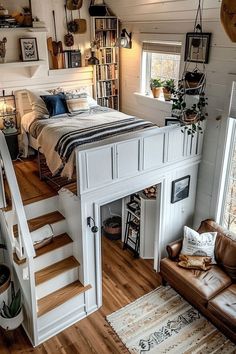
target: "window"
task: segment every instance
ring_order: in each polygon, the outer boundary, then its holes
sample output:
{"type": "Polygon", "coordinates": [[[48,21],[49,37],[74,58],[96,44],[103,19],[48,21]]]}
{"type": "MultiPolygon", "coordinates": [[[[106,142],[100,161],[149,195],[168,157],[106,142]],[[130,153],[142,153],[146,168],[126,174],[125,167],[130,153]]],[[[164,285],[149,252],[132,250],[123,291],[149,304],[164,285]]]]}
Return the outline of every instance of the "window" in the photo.
{"type": "Polygon", "coordinates": [[[150,94],[150,78],[159,78],[163,81],[174,78],[177,84],[179,78],[179,71],[180,63],[181,55],[180,57],[181,49],[181,44],[172,42],[165,43],[165,42],[154,43],[144,42],[143,45],[142,71],[142,92],[146,94],[150,94]]]}
{"type": "Polygon", "coordinates": [[[225,159],[225,175],[223,189],[223,198],[220,223],[227,229],[236,233],[236,123],[235,119],[230,119],[228,137],[229,141],[229,145],[227,151],[225,159]]]}
{"type": "Polygon", "coordinates": [[[223,172],[221,186],[221,193],[219,201],[220,215],[220,224],[229,230],[236,233],[236,118],[236,83],[234,83],[232,92],[229,117],[230,116],[228,124],[227,140],[225,148],[225,156],[223,168],[223,172]]]}

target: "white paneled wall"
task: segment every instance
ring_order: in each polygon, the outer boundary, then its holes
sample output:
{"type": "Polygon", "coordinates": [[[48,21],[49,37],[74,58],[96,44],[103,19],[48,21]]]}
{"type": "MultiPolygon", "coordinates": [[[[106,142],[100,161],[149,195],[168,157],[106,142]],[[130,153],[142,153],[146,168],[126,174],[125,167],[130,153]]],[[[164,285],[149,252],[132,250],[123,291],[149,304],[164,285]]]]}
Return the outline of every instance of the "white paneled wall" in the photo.
{"type": "MultiPolygon", "coordinates": [[[[195,16],[198,0],[128,0],[122,0],[118,2],[114,0],[107,0],[107,2],[121,19],[123,26],[133,33],[133,50],[123,49],[121,53],[121,71],[122,111],[148,119],[162,125],[164,116],[168,116],[170,107],[147,102],[133,93],[140,91],[141,69],[141,60],[142,40],[148,38],[152,40],[176,40],[185,41],[185,33],[193,31],[193,20],[195,16]]],[[[204,144],[203,158],[200,169],[198,184],[197,202],[195,216],[195,224],[199,224],[201,219],[215,216],[216,200],[219,187],[220,169],[224,143],[225,129],[229,103],[229,98],[232,82],[236,77],[236,69],[236,45],[229,40],[219,21],[221,0],[205,0],[203,13],[204,23],[203,28],[205,32],[213,32],[209,63],[206,67],[207,71],[207,95],[209,99],[209,116],[204,144]]]]}
{"type": "MultiPolygon", "coordinates": [[[[7,36],[7,51],[6,58],[7,62],[18,61],[20,53],[19,42],[19,38],[24,37],[36,37],[37,39],[39,54],[39,58],[44,61],[33,78],[30,75],[29,69],[23,65],[19,64],[19,67],[9,68],[0,64],[0,90],[4,89],[8,92],[14,89],[40,85],[57,83],[57,84],[79,80],[80,76],[76,70],[69,72],[65,71],[58,75],[48,71],[48,55],[46,39],[51,36],[55,40],[52,11],[54,10],[56,18],[57,40],[64,42],[64,36],[67,32],[66,27],[65,12],[64,8],[65,0],[31,0],[33,16],[37,16],[42,21],[44,21],[48,31],[47,33],[35,32],[29,32],[28,30],[18,29],[0,29],[0,40],[3,36],[7,36]]],[[[80,11],[80,17],[87,20],[87,30],[85,34],[76,34],[74,37],[75,43],[72,49],[80,49],[82,54],[82,63],[84,67],[84,57],[87,52],[89,52],[90,44],[90,19],[88,11],[89,4],[89,0],[83,0],[83,6],[80,11]]],[[[79,12],[74,10],[73,14],[74,18],[79,18],[79,12]]],[[[70,12],[68,12],[69,20],[70,18],[70,12]]],[[[14,4],[18,2],[14,0],[14,4]]]]}

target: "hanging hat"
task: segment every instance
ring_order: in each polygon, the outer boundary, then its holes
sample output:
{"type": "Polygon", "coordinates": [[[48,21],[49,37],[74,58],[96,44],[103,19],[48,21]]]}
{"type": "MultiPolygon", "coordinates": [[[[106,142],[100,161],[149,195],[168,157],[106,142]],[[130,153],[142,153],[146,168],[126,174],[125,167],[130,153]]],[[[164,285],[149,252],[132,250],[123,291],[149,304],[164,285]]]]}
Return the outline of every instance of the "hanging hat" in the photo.
{"type": "Polygon", "coordinates": [[[66,6],[68,10],[77,10],[81,8],[83,4],[83,0],[67,0],[66,2],[66,6]]]}

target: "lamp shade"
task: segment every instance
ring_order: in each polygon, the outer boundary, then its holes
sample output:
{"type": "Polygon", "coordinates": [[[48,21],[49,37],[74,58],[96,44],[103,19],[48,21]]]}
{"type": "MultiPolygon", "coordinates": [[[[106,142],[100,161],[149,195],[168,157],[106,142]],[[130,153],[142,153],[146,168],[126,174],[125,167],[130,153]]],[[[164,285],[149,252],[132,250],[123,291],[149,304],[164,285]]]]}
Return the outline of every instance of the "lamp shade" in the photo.
{"type": "Polygon", "coordinates": [[[129,33],[125,30],[127,29],[122,29],[122,31],[119,38],[117,39],[116,46],[120,47],[125,48],[131,49],[132,47],[132,33],[129,33]]]}

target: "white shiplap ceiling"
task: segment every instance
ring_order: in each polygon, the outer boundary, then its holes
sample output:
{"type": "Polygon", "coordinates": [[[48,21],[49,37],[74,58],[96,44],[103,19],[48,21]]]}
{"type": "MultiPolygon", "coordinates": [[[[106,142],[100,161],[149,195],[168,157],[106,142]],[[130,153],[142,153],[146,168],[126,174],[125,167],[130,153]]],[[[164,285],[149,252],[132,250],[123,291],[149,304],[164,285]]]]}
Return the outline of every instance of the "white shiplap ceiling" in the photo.
{"type": "MultiPolygon", "coordinates": [[[[186,21],[195,19],[196,12],[198,5],[199,0],[106,0],[106,4],[111,8],[115,15],[119,17],[122,22],[152,22],[159,21],[186,21]]],[[[203,0],[204,7],[203,16],[205,20],[214,20],[219,19],[221,0],[203,0]]]]}

